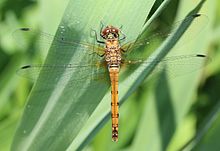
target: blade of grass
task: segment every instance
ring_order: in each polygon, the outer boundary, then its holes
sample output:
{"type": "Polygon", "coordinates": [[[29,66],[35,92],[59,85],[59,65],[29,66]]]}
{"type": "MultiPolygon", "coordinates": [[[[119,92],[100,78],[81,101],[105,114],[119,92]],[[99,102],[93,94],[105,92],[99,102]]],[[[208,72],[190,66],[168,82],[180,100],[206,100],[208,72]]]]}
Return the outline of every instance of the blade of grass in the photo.
{"type": "MultiPolygon", "coordinates": [[[[184,122],[186,118],[187,120],[188,114],[187,114],[192,108],[193,103],[194,105],[195,98],[198,94],[197,95],[198,85],[203,82],[201,82],[201,77],[205,79],[207,73],[207,67],[209,67],[212,62],[211,60],[211,63],[206,66],[200,71],[194,73],[188,76],[186,76],[177,80],[174,80],[170,81],[171,89],[172,89],[173,107],[175,109],[176,129],[176,130],[168,147],[168,150],[177,150],[187,142],[191,137],[195,135],[195,131],[196,131],[195,127],[195,122],[191,121],[191,123],[192,129],[188,129],[190,128],[184,130],[184,122]]],[[[200,12],[206,16],[208,16],[207,19],[207,26],[205,26],[202,30],[200,34],[190,43],[190,47],[184,46],[181,52],[179,53],[199,53],[207,53],[208,48],[210,43],[210,37],[209,37],[213,27],[213,25],[212,27],[213,21],[212,17],[215,13],[213,9],[213,2],[207,0],[200,12]]],[[[183,15],[183,13],[187,10],[189,5],[191,5],[192,6],[196,4],[196,1],[192,2],[192,1],[185,1],[181,3],[180,7],[180,11],[177,16],[183,15]]]]}
{"type": "MultiPolygon", "coordinates": [[[[192,97],[198,84],[200,73],[193,73],[193,76],[183,77],[176,79],[172,79],[167,80],[167,77],[162,74],[160,80],[164,82],[159,82],[155,87],[155,91],[153,91],[152,95],[147,98],[148,102],[147,102],[145,114],[144,114],[137,131],[135,139],[131,148],[131,150],[142,150],[147,147],[150,150],[167,150],[167,148],[170,144],[171,139],[172,140],[177,128],[181,123],[184,116],[189,109],[192,102],[192,97]]],[[[199,11],[204,1],[200,1],[196,8],[187,15],[195,11],[199,11]]],[[[189,50],[182,52],[183,53],[194,53],[194,45],[192,45],[189,50]]],[[[200,40],[197,38],[198,42],[196,40],[194,44],[198,45],[200,40]]],[[[183,10],[179,9],[179,13],[183,10]]],[[[206,47],[204,46],[201,48],[203,49],[206,47]]],[[[186,1],[186,5],[190,5],[187,3],[186,1]]],[[[195,50],[200,50],[199,48],[195,50]]]]}
{"type": "MultiPolygon", "coordinates": [[[[109,99],[110,94],[108,92],[104,97],[101,102],[92,115],[89,120],[81,130],[79,134],[75,140],[74,140],[69,148],[69,150],[73,150],[82,149],[94,136],[103,125],[108,121],[110,113],[109,102],[110,97],[109,99]]],[[[147,22],[148,25],[157,17],[160,12],[170,1],[171,0],[167,0],[165,1],[164,1],[155,13],[147,22]]],[[[129,79],[125,81],[128,83],[130,83],[125,85],[129,87],[129,84],[131,85],[131,81],[134,81],[129,79]]],[[[120,95],[118,96],[124,96],[125,92],[121,92],[121,88],[120,91],[120,95]]],[[[149,14],[151,8],[152,7],[150,7],[147,9],[149,14]]],[[[144,29],[147,27],[145,26],[142,28],[144,29]]],[[[147,13],[146,16],[148,15],[147,13]]]]}
{"type": "Polygon", "coordinates": [[[186,145],[181,148],[180,150],[184,151],[193,150],[204,150],[204,151],[208,149],[209,150],[218,150],[220,146],[218,142],[219,138],[220,116],[220,103],[218,103],[213,109],[210,114],[203,123],[195,137],[189,141],[186,145]]]}
{"type": "MultiPolygon", "coordinates": [[[[81,131],[76,140],[78,140],[73,142],[71,146],[72,146],[70,150],[72,150],[76,149],[75,147],[75,146],[79,146],[77,149],[82,149],[85,145],[95,134],[102,126],[103,124],[107,122],[110,116],[109,99],[110,93],[108,93],[103,99],[103,101],[98,105],[97,109],[89,121],[86,125],[81,131]],[[81,142],[82,144],[79,143],[81,142]]],[[[127,80],[126,80],[122,82],[124,83],[120,83],[120,103],[121,105],[132,93],[141,83],[151,72],[153,68],[147,67],[144,69],[139,69],[141,74],[137,76],[138,75],[134,75],[137,77],[134,81],[133,77],[135,76],[131,76],[131,80],[128,76],[127,80]],[[126,83],[127,88],[121,87],[122,84],[126,83]]],[[[164,57],[170,50],[175,44],[178,40],[183,34],[193,20],[193,17],[192,20],[187,20],[189,21],[184,24],[180,25],[179,30],[175,31],[177,32],[173,34],[173,37],[171,37],[164,42],[156,51],[158,59],[164,57]]],[[[195,9],[191,11],[188,15],[192,15],[197,13],[204,2],[205,1],[201,1],[201,2],[195,9]]]]}
{"type": "MultiPolygon", "coordinates": [[[[68,80],[66,83],[67,87],[60,87],[59,84],[62,78],[60,78],[65,71],[56,75],[46,75],[40,74],[40,75],[29,97],[23,115],[21,122],[17,130],[12,146],[12,150],[49,150],[63,150],[67,149],[89,117],[103,97],[109,87],[104,84],[97,84],[96,87],[92,87],[90,81],[84,82],[82,87],[76,86],[69,89],[68,84],[68,80]],[[54,83],[54,87],[52,88],[46,84],[47,82],[54,83]],[[39,81],[46,81],[44,85],[39,81]],[[55,76],[58,79],[55,81],[55,76]]],[[[99,30],[100,21],[119,27],[124,24],[123,31],[127,33],[127,40],[137,37],[145,20],[146,12],[147,7],[151,8],[154,2],[155,1],[136,1],[134,0],[127,2],[121,0],[117,1],[112,0],[106,1],[98,0],[94,1],[80,0],[81,1],[76,0],[74,1],[70,1],[66,9],[59,27],[64,27],[65,32],[61,34],[61,28],[58,28],[57,35],[61,35],[65,38],[72,37],[70,38],[79,41],[86,41],[90,42],[94,40],[90,35],[91,28],[99,30]]],[[[72,61],[79,62],[83,60],[85,56],[82,54],[81,49],[72,50],[72,54],[61,58],[59,55],[50,57],[53,52],[58,49],[52,46],[46,59],[46,64],[70,64],[72,61]]],[[[77,72],[73,72],[72,77],[77,76],[77,72]]]]}

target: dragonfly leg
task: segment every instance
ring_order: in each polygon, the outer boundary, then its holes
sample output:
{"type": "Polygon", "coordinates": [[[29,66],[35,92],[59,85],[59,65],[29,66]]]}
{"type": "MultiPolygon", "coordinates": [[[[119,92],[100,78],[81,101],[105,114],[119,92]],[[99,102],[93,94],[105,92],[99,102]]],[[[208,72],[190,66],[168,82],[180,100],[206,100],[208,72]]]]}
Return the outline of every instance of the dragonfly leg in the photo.
{"type": "Polygon", "coordinates": [[[100,22],[101,27],[100,30],[100,38],[101,36],[102,38],[101,33],[104,28],[104,24],[101,20],[100,22]]]}
{"type": "Polygon", "coordinates": [[[98,39],[98,36],[96,30],[92,29],[91,29],[95,34],[95,38],[97,43],[104,44],[105,44],[105,42],[98,39]]]}
{"type": "Polygon", "coordinates": [[[124,53],[127,53],[125,52],[127,51],[122,48],[119,49],[124,53]]]}
{"type": "Polygon", "coordinates": [[[126,39],[126,35],[121,31],[120,31],[122,35],[122,37],[118,40],[121,41],[126,39]]]}
{"type": "Polygon", "coordinates": [[[91,54],[90,52],[90,55],[95,54],[99,56],[100,57],[104,57],[105,53],[101,54],[100,54],[96,52],[92,52],[91,54]]]}

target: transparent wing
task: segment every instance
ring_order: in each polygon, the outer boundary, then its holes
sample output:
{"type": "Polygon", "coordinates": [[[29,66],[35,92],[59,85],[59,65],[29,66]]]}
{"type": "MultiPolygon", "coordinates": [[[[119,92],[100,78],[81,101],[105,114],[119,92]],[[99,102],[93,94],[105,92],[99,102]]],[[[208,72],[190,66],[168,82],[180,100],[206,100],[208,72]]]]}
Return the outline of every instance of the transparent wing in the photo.
{"type": "MultiPolygon", "coordinates": [[[[84,65],[76,64],[71,64],[57,65],[51,64],[27,65],[20,68],[16,73],[21,76],[35,81],[37,78],[39,84],[44,85],[49,89],[56,86],[75,87],[81,87],[83,82],[88,81],[95,81],[99,83],[106,84],[110,85],[108,72],[106,65],[103,60],[103,62],[91,64],[82,64],[84,65]],[[41,78],[38,79],[39,74],[41,78]]],[[[169,78],[173,78],[184,75],[188,73],[191,73],[200,69],[205,66],[205,63],[208,63],[212,60],[208,56],[200,54],[193,54],[189,55],[172,56],[162,59],[149,58],[146,60],[139,59],[137,60],[124,60],[122,63],[122,67],[127,67],[125,71],[129,77],[131,75],[136,78],[133,72],[138,73],[143,71],[141,70],[134,70],[141,65],[141,68],[151,67],[155,67],[155,68],[151,77],[157,73],[161,71],[165,71],[169,78]]],[[[91,82],[91,84],[95,84],[91,82]]]]}
{"type": "Polygon", "coordinates": [[[74,38],[74,34],[76,35],[76,33],[70,33],[72,32],[70,31],[62,31],[63,27],[61,30],[58,30],[59,34],[55,35],[50,34],[39,30],[37,30],[30,28],[20,28],[16,30],[15,30],[12,35],[19,47],[20,46],[22,48],[27,47],[27,44],[34,40],[32,39],[35,38],[34,42],[40,45],[42,49],[47,50],[51,47],[54,47],[56,51],[52,52],[58,54],[66,54],[64,55],[72,54],[75,48],[84,50],[83,53],[87,53],[89,54],[94,53],[94,52],[99,54],[104,52],[104,48],[97,45],[85,42],[77,41],[74,38]]]}
{"type": "Polygon", "coordinates": [[[63,31],[64,27],[58,30],[59,34],[53,35],[41,31],[28,28],[21,28],[16,30],[13,34],[13,38],[15,39],[19,46],[24,47],[31,42],[35,42],[32,45],[36,43],[40,45],[43,50],[53,47],[49,53],[49,57],[53,59],[49,63],[39,64],[26,65],[17,70],[17,74],[30,80],[35,81],[39,81],[36,83],[43,85],[49,89],[56,86],[74,87],[79,86],[86,81],[96,81],[104,83],[108,83],[108,76],[105,76],[107,72],[106,67],[103,66],[102,58],[99,57],[99,53],[103,53],[103,48],[89,43],[74,40],[74,33],[71,33],[71,31],[63,31]],[[83,61],[77,59],[79,54],[79,58],[84,55],[83,61]],[[66,63],[66,61],[71,60],[70,63],[66,63]],[[66,36],[62,36],[64,32],[66,36]],[[73,57],[74,55],[75,59],[71,59],[73,57]],[[77,52],[73,52],[76,50],[77,48],[77,52]]]}
{"type": "MultiPolygon", "coordinates": [[[[191,73],[200,69],[205,66],[205,64],[209,63],[211,60],[208,56],[201,54],[190,54],[192,55],[187,55],[173,56],[167,57],[163,59],[148,58],[146,61],[141,59],[137,60],[130,60],[124,61],[124,64],[127,65],[131,65],[131,69],[130,67],[131,71],[133,66],[133,69],[135,69],[140,65],[142,66],[140,67],[146,68],[146,66],[151,67],[155,67],[153,73],[156,73],[161,71],[165,71],[168,75],[171,78],[175,78],[175,77],[184,75],[188,73],[191,73]]],[[[138,70],[134,70],[130,72],[141,72],[138,70]]]]}
{"type": "Polygon", "coordinates": [[[105,66],[104,62],[98,62],[100,63],[90,64],[85,64],[81,63],[84,65],[76,64],[64,64],[60,65],[54,64],[46,64],[26,65],[17,70],[17,74],[21,76],[30,80],[35,81],[37,80],[38,84],[40,84],[46,86],[50,88],[51,87],[57,86],[74,87],[82,85],[82,83],[89,80],[90,81],[96,81],[101,82],[106,84],[109,83],[107,68],[105,66]]]}
{"type": "MultiPolygon", "coordinates": [[[[204,15],[199,14],[195,14],[187,17],[186,18],[175,23],[171,26],[167,27],[164,31],[156,31],[156,33],[147,37],[144,34],[144,37],[142,36],[137,39],[130,41],[122,45],[122,49],[129,54],[130,53],[139,48],[143,48],[143,50],[147,50],[149,53],[150,54],[154,49],[155,51],[155,46],[153,45],[157,45],[158,42],[163,40],[170,36],[172,36],[177,29],[180,25],[188,22],[191,20],[193,20],[192,24],[190,26],[187,30],[188,31],[186,35],[183,36],[187,37],[186,39],[182,38],[184,40],[181,42],[188,42],[194,38],[199,34],[208,22],[208,18],[204,15]]],[[[143,52],[140,52],[140,55],[143,56],[143,52]]],[[[139,54],[137,53],[139,52],[135,51],[136,54],[139,54]]],[[[152,30],[150,26],[149,29],[150,30],[152,30]]],[[[146,32],[147,33],[148,32],[148,28],[146,32]]]]}

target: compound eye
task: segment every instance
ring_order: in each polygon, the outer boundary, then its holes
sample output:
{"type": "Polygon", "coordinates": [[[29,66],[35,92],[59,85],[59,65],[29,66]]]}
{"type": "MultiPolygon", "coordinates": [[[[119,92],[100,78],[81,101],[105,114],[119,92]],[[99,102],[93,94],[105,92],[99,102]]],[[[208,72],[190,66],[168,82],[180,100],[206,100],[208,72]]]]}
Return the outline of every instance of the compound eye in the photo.
{"type": "Polygon", "coordinates": [[[107,34],[111,31],[107,28],[103,30],[102,33],[102,37],[106,37],[107,35],[107,34]]]}
{"type": "Polygon", "coordinates": [[[114,31],[117,35],[119,32],[119,30],[118,29],[114,29],[114,31]]]}
{"type": "Polygon", "coordinates": [[[101,37],[106,37],[107,33],[106,30],[103,30],[101,34],[103,36],[101,37]]]}

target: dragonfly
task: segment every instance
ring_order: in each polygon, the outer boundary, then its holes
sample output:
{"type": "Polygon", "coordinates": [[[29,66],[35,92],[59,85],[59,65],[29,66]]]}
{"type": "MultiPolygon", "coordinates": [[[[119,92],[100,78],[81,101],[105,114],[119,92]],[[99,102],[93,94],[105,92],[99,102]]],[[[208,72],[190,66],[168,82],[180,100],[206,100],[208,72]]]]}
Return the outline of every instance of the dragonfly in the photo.
{"type": "MultiPolygon", "coordinates": [[[[90,58],[89,61],[83,61],[79,63],[64,64],[59,60],[53,64],[38,64],[24,65],[18,69],[18,74],[25,77],[37,79],[42,72],[47,73],[55,74],[64,70],[69,70],[66,74],[62,75],[64,80],[68,77],[72,76],[73,70],[77,69],[83,71],[87,71],[88,75],[80,75],[72,78],[71,81],[82,81],[89,78],[93,79],[100,79],[101,75],[107,70],[109,78],[109,82],[111,86],[111,109],[112,131],[112,139],[114,142],[118,142],[119,126],[119,92],[118,88],[119,84],[119,73],[122,66],[129,67],[129,65],[140,65],[147,66],[151,64],[157,66],[157,68],[164,68],[164,64],[173,66],[178,67],[179,64],[184,67],[191,68],[192,71],[203,66],[203,62],[209,57],[203,54],[195,54],[185,55],[166,57],[162,59],[157,59],[148,57],[147,59],[133,58],[129,60],[129,54],[135,53],[135,50],[143,46],[147,46],[151,44],[154,40],[161,37],[166,38],[172,35],[172,30],[167,32],[156,34],[147,38],[142,38],[133,40],[122,44],[125,39],[126,41],[126,36],[121,29],[110,25],[104,26],[103,24],[99,33],[101,40],[99,39],[96,31],[94,31],[95,35],[95,41],[100,45],[75,41],[61,36],[53,35],[43,32],[34,30],[30,28],[21,28],[15,31],[14,36],[19,38],[25,35],[35,35],[39,36],[39,42],[45,44],[55,46],[59,50],[63,51],[55,51],[54,53],[61,57],[69,54],[69,48],[73,48],[70,50],[74,52],[74,48],[83,48],[83,53],[87,53],[90,58]],[[90,70],[94,69],[92,76],[90,76],[90,70]],[[52,43],[53,40],[57,43],[52,43]]],[[[180,23],[186,22],[190,19],[198,18],[202,15],[196,14],[188,17],[180,23]]],[[[180,25],[179,22],[175,27],[180,25]]],[[[45,84],[45,81],[41,82],[45,84]]]]}

